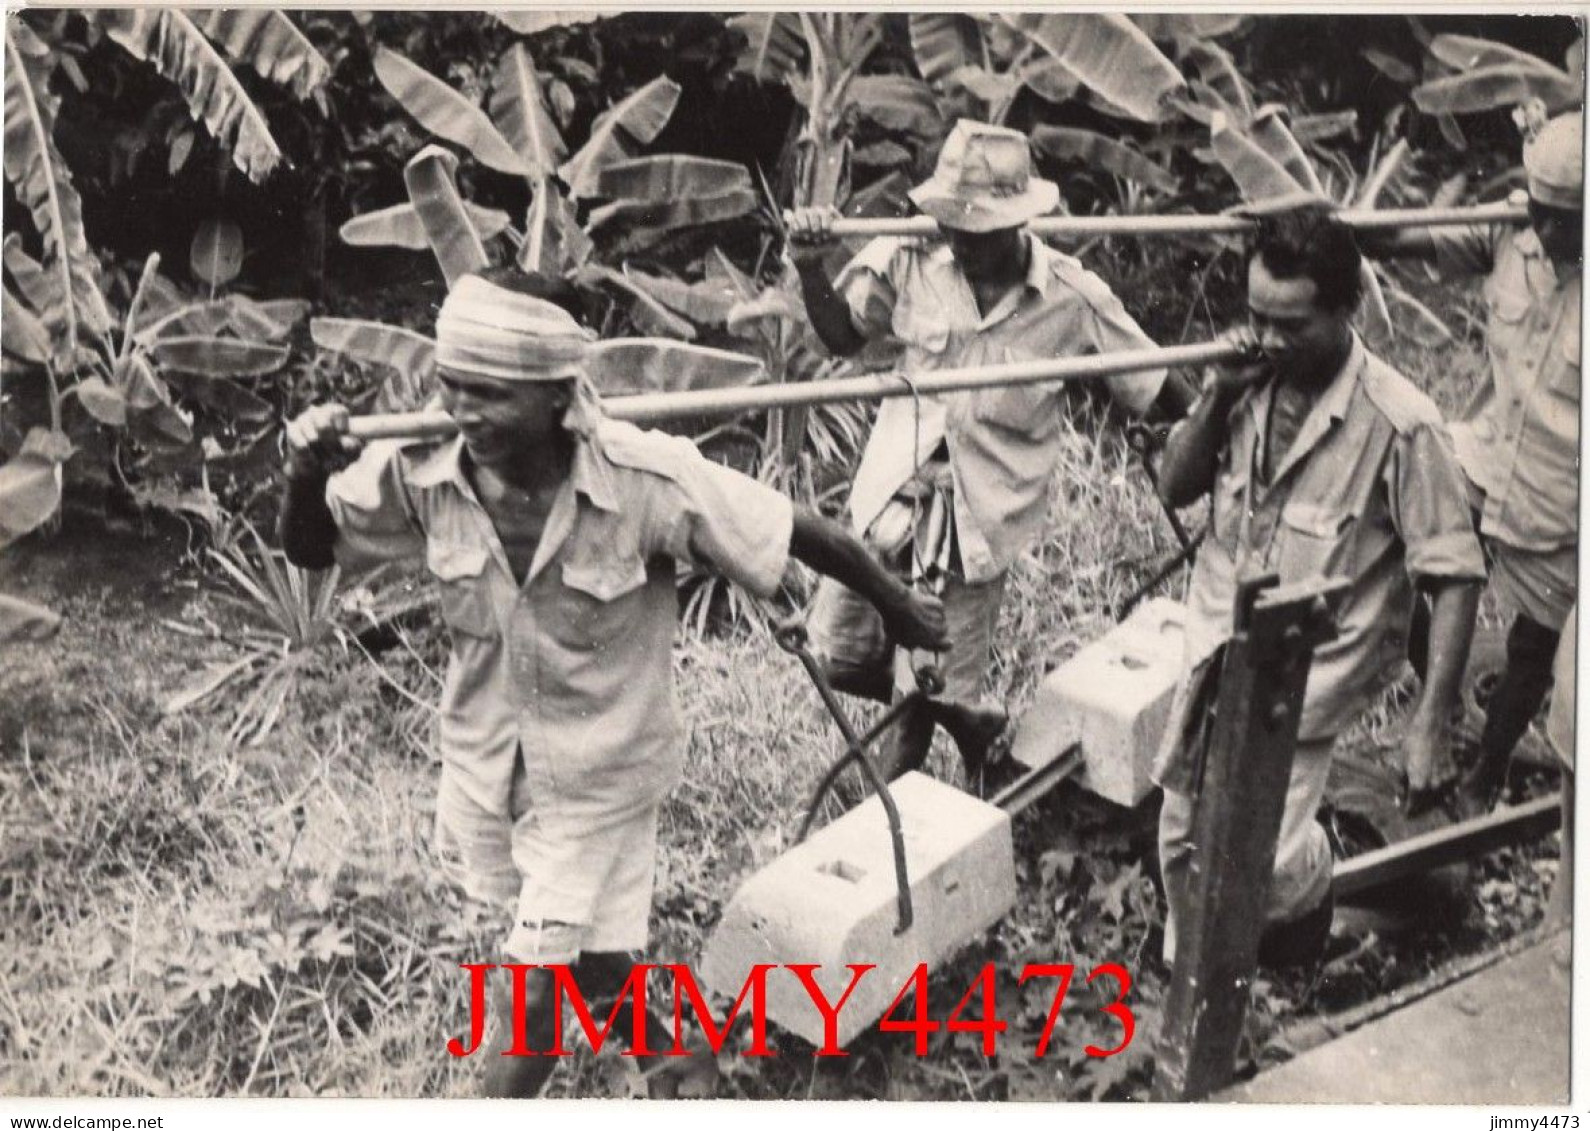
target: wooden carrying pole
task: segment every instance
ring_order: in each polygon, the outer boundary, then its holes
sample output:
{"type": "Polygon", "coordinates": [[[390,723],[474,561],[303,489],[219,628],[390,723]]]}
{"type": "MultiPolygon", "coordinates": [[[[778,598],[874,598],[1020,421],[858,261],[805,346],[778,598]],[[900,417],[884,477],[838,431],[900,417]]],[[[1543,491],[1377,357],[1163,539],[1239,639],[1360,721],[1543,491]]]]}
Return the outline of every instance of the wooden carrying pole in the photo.
{"type": "MultiPolygon", "coordinates": [[[[1184,236],[1238,234],[1252,230],[1259,221],[1237,214],[1185,215],[1044,216],[1031,221],[1028,229],[1042,238],[1089,238],[1103,236],[1184,236]]],[[[1521,204],[1502,202],[1477,206],[1378,210],[1342,210],[1331,213],[1333,219],[1352,229],[1389,229],[1495,223],[1527,223],[1528,209],[1521,204]]],[[[930,236],[938,232],[938,223],[926,216],[891,218],[842,218],[834,221],[830,230],[835,237],[930,236]]]]}
{"type": "MultiPolygon", "coordinates": [[[[640,423],[654,423],[672,419],[735,415],[747,411],[895,397],[1096,378],[1153,369],[1213,364],[1239,359],[1241,351],[1229,343],[1216,341],[1079,357],[946,369],[911,375],[881,374],[813,382],[628,395],[603,400],[603,410],[608,417],[640,423]]],[[[348,433],[358,439],[445,437],[456,432],[456,423],[443,411],[374,415],[352,418],[348,433]]]]}
{"type": "Polygon", "coordinates": [[[1316,580],[1279,588],[1273,575],[1238,585],[1232,636],[1225,646],[1212,727],[1194,803],[1192,838],[1196,856],[1189,874],[1166,886],[1175,921],[1176,951],[1159,1040],[1153,1099],[1161,1101],[1201,1100],[1229,1082],[1257,962],[1258,948],[1291,769],[1302,701],[1315,646],[1335,633],[1329,602],[1347,583],[1316,580]]]}

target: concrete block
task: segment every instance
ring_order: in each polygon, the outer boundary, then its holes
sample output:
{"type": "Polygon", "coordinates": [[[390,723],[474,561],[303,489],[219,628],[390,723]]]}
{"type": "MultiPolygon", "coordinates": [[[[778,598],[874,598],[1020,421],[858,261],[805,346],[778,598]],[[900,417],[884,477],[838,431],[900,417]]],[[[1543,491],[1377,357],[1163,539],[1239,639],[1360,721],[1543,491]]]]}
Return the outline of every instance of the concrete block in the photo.
{"type": "MultiPolygon", "coordinates": [[[[915,920],[908,932],[897,936],[897,891],[891,841],[882,805],[875,796],[825,827],[751,877],[734,896],[705,948],[700,969],[707,986],[733,1000],[754,964],[820,964],[814,976],[829,1001],[838,1002],[852,978],[847,963],[876,964],[860,980],[839,1015],[838,1041],[844,1045],[879,1019],[920,962],[932,968],[994,924],[1015,904],[1016,892],[1010,817],[1003,811],[915,771],[893,782],[890,790],[901,812],[915,920]]],[[[767,975],[767,1017],[816,1046],[824,1042],[823,1018],[795,973],[780,969],[767,975]]]]}
{"type": "Polygon", "coordinates": [[[1151,789],[1149,774],[1164,731],[1181,668],[1185,609],[1175,601],[1156,599],[1142,604],[1132,616],[1050,673],[1040,685],[1032,706],[1021,718],[1012,747],[1012,757],[1033,769],[1051,761],[1075,743],[1081,742],[1085,768],[1080,782],[1094,793],[1122,806],[1135,806],[1151,789]]]}

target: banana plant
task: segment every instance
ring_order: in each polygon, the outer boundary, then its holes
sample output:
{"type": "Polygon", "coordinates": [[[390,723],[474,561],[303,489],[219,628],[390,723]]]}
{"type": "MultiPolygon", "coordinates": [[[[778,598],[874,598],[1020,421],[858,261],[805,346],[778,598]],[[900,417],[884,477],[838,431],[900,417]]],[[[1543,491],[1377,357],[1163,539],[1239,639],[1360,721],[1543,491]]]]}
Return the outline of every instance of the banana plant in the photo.
{"type": "MultiPolygon", "coordinates": [[[[1319,167],[1287,125],[1284,109],[1274,105],[1261,108],[1243,122],[1232,122],[1216,111],[1209,126],[1212,155],[1235,183],[1243,199],[1251,203],[1310,197],[1327,204],[1365,209],[1375,207],[1390,187],[1402,176],[1410,147],[1401,140],[1381,154],[1372,156],[1368,174],[1360,178],[1345,164],[1319,167]]],[[[1360,330],[1371,343],[1384,343],[1403,332],[1422,345],[1433,346],[1451,339],[1451,330],[1431,311],[1401,287],[1379,266],[1365,259],[1361,269],[1364,299],[1359,315],[1360,330]],[[1395,305],[1406,317],[1394,320],[1390,306],[1395,305]]]]}
{"type": "MultiPolygon", "coordinates": [[[[73,373],[75,380],[62,388],[51,349],[49,277],[42,264],[27,255],[15,233],[3,244],[4,265],[17,289],[4,288],[6,374],[16,376],[44,375],[48,385],[50,426],[32,428],[17,455],[0,470],[0,546],[46,523],[60,508],[64,465],[79,451],[99,448],[115,482],[144,504],[171,497],[156,486],[161,472],[228,456],[214,436],[196,436],[194,410],[202,410],[216,425],[212,432],[243,434],[246,448],[271,429],[275,406],[244,383],[279,371],[289,359],[286,337],[307,312],[307,303],[291,299],[260,302],[239,294],[190,297],[159,274],[159,256],[153,253],[145,263],[123,317],[99,339],[107,354],[90,356],[73,373]],[[69,419],[65,410],[74,402],[83,412],[69,419]]],[[[203,229],[194,244],[194,255],[215,254],[203,229]]]]}
{"type": "MultiPolygon", "coordinates": [[[[83,225],[81,201],[53,136],[60,103],[49,82],[66,57],[18,13],[5,21],[5,175],[38,235],[41,255],[33,259],[15,233],[5,241],[4,370],[8,376],[43,378],[49,422],[28,430],[15,456],[0,471],[0,547],[51,520],[61,505],[65,465],[84,442],[95,440],[93,425],[103,425],[147,452],[173,449],[198,457],[189,416],[175,406],[169,383],[188,382],[187,394],[244,416],[258,412],[259,397],[229,383],[232,377],[269,373],[286,361],[286,349],[257,337],[277,330],[282,313],[231,295],[221,323],[190,310],[155,327],[141,322],[169,284],[156,285],[158,257],[151,255],[120,325],[111,314],[83,225]],[[90,428],[72,430],[63,411],[69,400],[80,404],[90,428]]],[[[202,121],[250,180],[263,181],[283,158],[263,118],[227,62],[243,63],[302,98],[322,99],[330,68],[286,16],[278,12],[124,9],[84,12],[92,36],[105,36],[179,87],[195,121],[202,121]]],[[[215,279],[230,271],[233,242],[217,227],[204,247],[215,279]]],[[[122,481],[124,445],[112,443],[112,469],[122,481]]]]}

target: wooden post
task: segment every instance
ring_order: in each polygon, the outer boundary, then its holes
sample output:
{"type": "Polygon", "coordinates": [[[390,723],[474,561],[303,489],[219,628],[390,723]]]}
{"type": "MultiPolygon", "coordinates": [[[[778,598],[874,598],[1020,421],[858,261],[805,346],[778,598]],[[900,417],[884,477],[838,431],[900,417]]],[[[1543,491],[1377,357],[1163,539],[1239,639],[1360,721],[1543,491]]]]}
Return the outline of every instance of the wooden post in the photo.
{"type": "Polygon", "coordinates": [[[1193,833],[1196,855],[1184,891],[1170,893],[1176,913],[1176,955],[1161,1033],[1153,1099],[1163,1101],[1198,1100],[1228,1084],[1257,962],[1257,953],[1297,734],[1301,704],[1315,646],[1335,635],[1328,599],[1343,591],[1346,582],[1317,579],[1279,588],[1273,575],[1239,584],[1236,600],[1234,634],[1227,644],[1218,689],[1215,721],[1194,806],[1193,833]]]}

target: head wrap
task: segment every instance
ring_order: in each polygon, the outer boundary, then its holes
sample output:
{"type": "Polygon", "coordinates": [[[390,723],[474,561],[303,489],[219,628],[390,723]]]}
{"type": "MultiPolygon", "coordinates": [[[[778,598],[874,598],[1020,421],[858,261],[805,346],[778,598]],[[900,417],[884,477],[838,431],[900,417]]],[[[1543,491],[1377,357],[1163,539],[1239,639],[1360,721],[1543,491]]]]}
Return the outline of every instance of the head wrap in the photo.
{"type": "Polygon", "coordinates": [[[1530,197],[1541,204],[1562,209],[1583,210],[1583,111],[1574,111],[1551,120],[1524,141],[1523,160],[1530,197]]]}
{"type": "Polygon", "coordinates": [[[563,423],[569,430],[589,437],[600,414],[599,399],[582,366],[594,336],[561,307],[542,299],[504,288],[474,274],[458,280],[443,303],[436,325],[436,363],[439,368],[513,382],[573,381],[574,395],[563,423]]]}
{"type": "Polygon", "coordinates": [[[510,381],[539,381],[569,378],[580,365],[594,336],[559,306],[539,298],[510,290],[473,275],[459,279],[442,305],[436,328],[436,364],[444,368],[510,381]]]}

